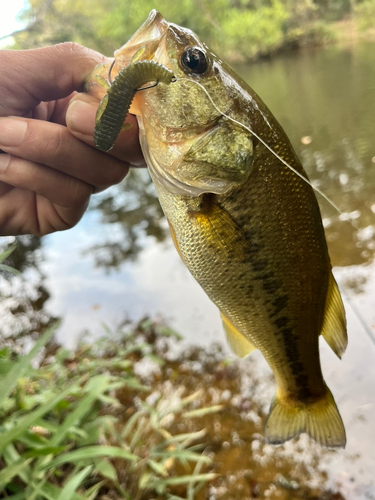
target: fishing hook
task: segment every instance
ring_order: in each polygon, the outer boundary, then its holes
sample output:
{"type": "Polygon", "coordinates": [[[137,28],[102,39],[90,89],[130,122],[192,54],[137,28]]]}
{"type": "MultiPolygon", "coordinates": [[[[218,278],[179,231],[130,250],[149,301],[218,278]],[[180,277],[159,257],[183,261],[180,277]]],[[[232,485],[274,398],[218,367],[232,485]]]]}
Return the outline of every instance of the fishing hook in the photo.
{"type": "MultiPolygon", "coordinates": [[[[134,90],[137,92],[143,90],[145,90],[153,88],[157,86],[159,82],[160,81],[155,81],[157,82],[151,85],[146,87],[142,87],[134,90]]],[[[171,80],[171,83],[173,83],[177,81],[177,77],[175,76],[173,76],[171,80]]]]}
{"type": "Polygon", "coordinates": [[[111,74],[113,67],[115,63],[115,59],[114,59],[110,66],[108,74],[108,80],[111,85],[112,85],[113,81],[112,80],[111,74]]]}

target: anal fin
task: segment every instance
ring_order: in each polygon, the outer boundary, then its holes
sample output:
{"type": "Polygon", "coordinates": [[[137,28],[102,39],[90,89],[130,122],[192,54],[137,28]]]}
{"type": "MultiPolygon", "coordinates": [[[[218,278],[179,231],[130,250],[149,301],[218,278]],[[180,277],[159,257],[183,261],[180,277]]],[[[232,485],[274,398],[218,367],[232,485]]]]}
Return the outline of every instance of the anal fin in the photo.
{"type": "Polygon", "coordinates": [[[325,313],[322,327],[321,334],[335,353],[340,359],[345,351],[348,343],[346,324],[346,318],[345,311],[338,286],[331,272],[330,275],[325,309],[325,313]]]}
{"type": "Polygon", "coordinates": [[[242,334],[238,330],[224,314],[220,312],[226,337],[228,344],[231,349],[238,357],[243,358],[250,354],[250,353],[257,348],[242,334]]]}

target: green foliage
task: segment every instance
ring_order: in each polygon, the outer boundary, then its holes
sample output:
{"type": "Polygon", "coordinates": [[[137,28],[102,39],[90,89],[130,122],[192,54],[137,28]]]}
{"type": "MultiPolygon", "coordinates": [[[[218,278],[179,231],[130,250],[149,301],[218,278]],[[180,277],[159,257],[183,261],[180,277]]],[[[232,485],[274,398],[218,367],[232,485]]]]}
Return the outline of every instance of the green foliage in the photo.
{"type": "Polygon", "coordinates": [[[280,47],[283,41],[285,21],[290,17],[284,5],[279,0],[273,0],[271,5],[266,5],[254,10],[250,9],[230,9],[223,20],[222,25],[223,34],[228,41],[229,56],[230,58],[230,52],[239,54],[246,58],[251,58],[255,56],[264,55],[275,50],[280,47]]]}
{"type": "Polygon", "coordinates": [[[363,21],[363,26],[370,26],[374,19],[374,0],[272,0],[182,0],[178,2],[171,0],[139,0],[135,2],[127,0],[48,0],[29,0],[29,5],[20,16],[29,24],[27,28],[16,36],[15,48],[29,48],[71,40],[98,50],[109,56],[126,42],[145,20],[152,9],[158,9],[167,20],[191,29],[218,53],[230,60],[245,60],[267,55],[293,44],[298,46],[308,43],[314,44],[331,40],[333,31],[329,29],[330,24],[342,19],[353,11],[357,4],[356,11],[363,21]]]}
{"type": "Polygon", "coordinates": [[[152,500],[203,500],[213,493],[217,500],[239,500],[253,496],[265,500],[273,493],[282,498],[297,500],[319,498],[328,500],[339,497],[324,488],[326,476],[318,470],[323,451],[317,454],[316,447],[296,446],[292,455],[280,446],[271,450],[261,437],[264,420],[263,410],[256,401],[255,393],[264,390],[254,375],[254,364],[248,359],[249,370],[244,374],[213,345],[207,351],[196,347],[185,349],[176,356],[176,333],[160,324],[146,319],[134,328],[111,332],[92,346],[82,345],[74,354],[50,344],[40,351],[52,334],[52,329],[44,334],[28,355],[18,358],[11,347],[0,350],[0,384],[1,390],[0,423],[0,497],[16,500],[152,500]],[[31,367],[30,362],[38,351],[39,367],[31,367]],[[307,486],[313,474],[314,487],[307,486]]]}
{"type": "Polygon", "coordinates": [[[374,33],[375,27],[375,0],[365,0],[358,4],[355,8],[355,16],[359,29],[362,31],[372,30],[374,33]]]}
{"type": "MultiPolygon", "coordinates": [[[[200,393],[183,398],[183,390],[178,391],[170,401],[158,397],[154,405],[141,401],[138,396],[150,393],[151,388],[143,384],[134,374],[135,364],[141,359],[148,358],[159,364],[161,360],[148,343],[138,341],[133,333],[125,333],[122,345],[112,345],[108,342],[98,342],[95,348],[83,347],[73,357],[62,347],[52,354],[45,350],[39,368],[32,368],[30,362],[53,335],[54,328],[50,328],[38,341],[28,354],[18,359],[11,348],[4,348],[0,354],[0,496],[28,500],[45,498],[56,500],[68,499],[77,500],[96,498],[97,492],[108,484],[124,498],[137,498],[140,491],[156,491],[163,495],[171,485],[189,485],[195,492],[195,487],[216,477],[212,472],[200,473],[200,469],[211,462],[194,443],[203,432],[171,434],[168,429],[176,417],[188,418],[200,393]],[[118,471],[110,461],[121,460],[121,470],[126,470],[131,479],[128,492],[119,482],[118,471]],[[115,396],[119,390],[132,403],[128,410],[130,417],[122,427],[123,413],[127,410],[115,396]],[[178,463],[188,472],[177,477],[170,473],[178,463]],[[201,465],[194,473],[188,465],[192,463],[201,465]],[[133,405],[135,395],[139,399],[137,411],[133,405]]],[[[171,337],[174,333],[168,328],[145,320],[142,328],[156,335],[171,337]]],[[[217,413],[221,406],[202,408],[207,413],[217,413]]]]}

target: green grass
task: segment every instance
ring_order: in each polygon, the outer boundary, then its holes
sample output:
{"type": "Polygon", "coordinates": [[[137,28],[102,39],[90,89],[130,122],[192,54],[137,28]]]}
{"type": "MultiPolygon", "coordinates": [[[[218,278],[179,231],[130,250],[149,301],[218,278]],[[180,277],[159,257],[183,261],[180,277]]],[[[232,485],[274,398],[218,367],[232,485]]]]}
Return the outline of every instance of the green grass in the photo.
{"type": "MultiPolygon", "coordinates": [[[[164,363],[147,342],[137,342],[136,335],[126,334],[122,346],[107,343],[99,344],[99,352],[94,352],[97,347],[83,347],[73,356],[61,347],[52,355],[45,349],[39,368],[33,368],[30,363],[49,341],[54,331],[55,326],[44,333],[27,355],[17,358],[11,348],[4,348],[0,353],[1,376],[0,381],[0,497],[21,500],[43,499],[56,500],[96,499],[100,490],[109,489],[118,492],[119,498],[138,499],[144,492],[153,491],[168,498],[168,489],[176,485],[186,485],[190,492],[188,498],[193,498],[196,487],[217,477],[214,473],[200,473],[201,468],[210,464],[210,459],[202,453],[202,447],[193,445],[202,435],[202,431],[172,435],[168,429],[172,420],[189,416],[200,393],[183,398],[181,393],[168,401],[159,397],[153,405],[147,403],[139,396],[149,394],[153,389],[143,383],[134,374],[134,365],[142,359],[149,358],[156,366],[164,363]],[[133,478],[131,492],[122,484],[118,475],[118,467],[133,478]],[[129,398],[130,406],[126,409],[115,396],[122,391],[122,398],[129,398]],[[186,474],[171,475],[170,471],[178,463],[186,474]],[[124,424],[123,415],[127,412],[129,416],[124,424]],[[137,410],[133,407],[136,398],[137,410]]],[[[221,405],[199,409],[202,414],[220,411],[221,405]]],[[[173,331],[161,326],[159,331],[168,336],[173,331]]]]}

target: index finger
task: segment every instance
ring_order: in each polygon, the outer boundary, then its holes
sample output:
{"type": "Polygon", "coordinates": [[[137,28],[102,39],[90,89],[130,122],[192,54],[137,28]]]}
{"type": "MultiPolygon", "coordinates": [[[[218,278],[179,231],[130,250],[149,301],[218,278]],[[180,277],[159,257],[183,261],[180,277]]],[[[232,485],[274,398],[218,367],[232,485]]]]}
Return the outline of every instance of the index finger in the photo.
{"type": "Polygon", "coordinates": [[[0,52],[0,65],[2,69],[0,80],[0,86],[4,97],[9,97],[2,103],[15,109],[27,109],[35,107],[39,102],[55,100],[68,96],[75,90],[81,91],[85,77],[89,74],[96,65],[106,61],[106,57],[97,52],[72,42],[68,42],[43,48],[18,51],[14,50],[4,50],[0,52]],[[9,98],[12,102],[9,106],[9,98]]]}

